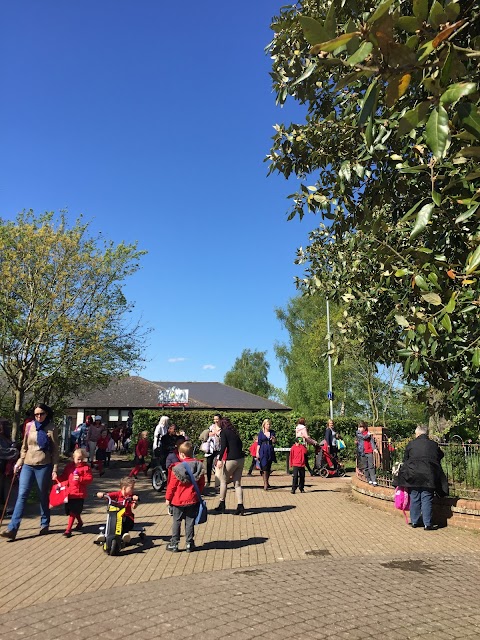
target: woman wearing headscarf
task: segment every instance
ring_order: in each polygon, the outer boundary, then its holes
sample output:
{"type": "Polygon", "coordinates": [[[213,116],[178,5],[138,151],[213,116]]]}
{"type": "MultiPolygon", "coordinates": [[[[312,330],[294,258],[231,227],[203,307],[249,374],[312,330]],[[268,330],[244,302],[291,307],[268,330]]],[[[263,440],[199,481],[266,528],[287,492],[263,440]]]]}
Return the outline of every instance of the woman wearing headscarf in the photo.
{"type": "Polygon", "coordinates": [[[59,457],[57,429],[54,424],[52,409],[43,403],[37,403],[34,409],[34,420],[26,425],[19,459],[15,466],[15,473],[20,471],[18,494],[12,517],[8,528],[2,532],[1,536],[11,541],[15,540],[23,515],[24,510],[34,479],[38,485],[41,517],[39,535],[48,534],[50,521],[49,496],[52,484],[57,478],[58,455],[59,457]]]}
{"type": "Polygon", "coordinates": [[[217,467],[220,477],[220,502],[218,506],[215,510],[218,513],[225,511],[225,502],[228,482],[233,481],[237,500],[237,507],[234,515],[244,515],[243,494],[241,479],[244,465],[245,455],[242,449],[242,442],[237,432],[228,418],[223,418],[220,423],[220,448],[217,467]]]}
{"type": "Polygon", "coordinates": [[[160,447],[160,442],[162,437],[167,433],[169,425],[169,417],[163,414],[160,418],[158,423],[155,428],[154,432],[153,445],[153,451],[160,447]]]}

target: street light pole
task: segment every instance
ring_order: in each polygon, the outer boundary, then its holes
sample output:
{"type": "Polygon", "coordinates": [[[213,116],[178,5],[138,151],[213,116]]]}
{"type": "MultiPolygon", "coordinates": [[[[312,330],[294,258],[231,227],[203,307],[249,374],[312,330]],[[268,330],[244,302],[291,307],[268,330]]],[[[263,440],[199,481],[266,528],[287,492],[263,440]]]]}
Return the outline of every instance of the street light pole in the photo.
{"type": "Polygon", "coordinates": [[[330,417],[333,421],[333,402],[334,396],[332,386],[332,360],[330,350],[331,352],[331,344],[330,323],[330,319],[329,300],[327,297],[326,300],[327,329],[328,353],[328,363],[329,385],[329,389],[328,393],[330,417]]]}

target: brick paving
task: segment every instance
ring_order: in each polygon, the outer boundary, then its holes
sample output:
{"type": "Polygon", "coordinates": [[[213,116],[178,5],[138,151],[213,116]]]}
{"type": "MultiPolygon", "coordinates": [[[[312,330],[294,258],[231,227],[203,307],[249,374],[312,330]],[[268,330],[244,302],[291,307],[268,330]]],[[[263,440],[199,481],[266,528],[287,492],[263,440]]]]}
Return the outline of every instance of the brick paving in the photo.
{"type": "MultiPolygon", "coordinates": [[[[61,535],[67,520],[60,509],[53,510],[50,535],[38,538],[39,519],[36,506],[24,520],[15,543],[0,540],[0,640],[76,638],[156,638],[164,634],[169,638],[188,638],[204,632],[224,638],[295,638],[306,635],[312,638],[480,638],[480,535],[451,527],[432,532],[409,528],[398,514],[380,511],[356,502],[350,494],[349,479],[308,478],[305,494],[290,494],[289,477],[278,473],[271,478],[275,489],[264,493],[259,476],[244,478],[246,517],[234,516],[235,496],[230,489],[227,495],[227,514],[210,514],[207,524],[196,528],[196,543],[200,548],[194,553],[169,553],[164,546],[170,537],[171,521],[161,495],[154,493],[147,479],[138,480],[138,491],[142,499],[135,518],[147,527],[147,541],[125,549],[119,557],[110,557],[91,542],[105,516],[104,503],[90,498],[84,513],[85,529],[68,540],[61,535]]],[[[92,487],[90,495],[99,490],[116,489],[123,470],[112,469],[92,487]]],[[[212,492],[206,496],[210,508],[218,502],[212,492]]]]}

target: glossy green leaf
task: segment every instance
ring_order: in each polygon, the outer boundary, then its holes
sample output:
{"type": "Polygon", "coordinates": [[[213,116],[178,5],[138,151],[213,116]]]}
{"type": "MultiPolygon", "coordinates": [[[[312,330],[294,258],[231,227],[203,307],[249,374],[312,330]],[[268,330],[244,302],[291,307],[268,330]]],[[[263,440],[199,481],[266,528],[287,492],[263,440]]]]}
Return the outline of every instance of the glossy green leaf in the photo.
{"type": "Polygon", "coordinates": [[[452,326],[450,316],[446,313],[442,318],[440,322],[442,326],[446,329],[447,333],[451,333],[452,331],[452,326]]]}
{"type": "Polygon", "coordinates": [[[312,18],[308,16],[300,16],[299,19],[305,38],[310,45],[313,45],[327,41],[329,38],[325,31],[324,27],[319,21],[312,18]]]}
{"type": "Polygon", "coordinates": [[[407,213],[401,218],[401,222],[403,222],[409,220],[417,210],[425,201],[425,199],[422,199],[413,205],[407,213]]]}
{"type": "Polygon", "coordinates": [[[394,273],[395,277],[402,277],[408,274],[409,272],[409,270],[405,268],[401,268],[403,269],[399,269],[394,273]]]}
{"type": "Polygon", "coordinates": [[[480,140],[480,114],[475,105],[466,102],[458,104],[457,109],[458,113],[463,125],[468,132],[472,134],[480,140]]]}
{"type": "Polygon", "coordinates": [[[447,17],[443,10],[442,5],[437,1],[439,0],[434,0],[433,4],[432,4],[428,18],[428,23],[436,29],[443,23],[447,22],[447,17]]]}
{"type": "Polygon", "coordinates": [[[444,93],[440,96],[440,103],[444,105],[447,104],[454,104],[463,97],[470,94],[475,92],[477,89],[476,84],[472,82],[461,82],[449,86],[444,93]]]}
{"type": "Polygon", "coordinates": [[[433,39],[423,44],[418,51],[418,62],[422,62],[433,52],[435,48],[433,43],[433,39]]]}
{"type": "Polygon", "coordinates": [[[410,235],[410,239],[413,240],[424,231],[431,218],[431,215],[435,207],[435,203],[428,203],[421,208],[417,215],[416,221],[413,229],[410,235]]]}
{"type": "Polygon", "coordinates": [[[370,84],[368,88],[365,93],[359,117],[358,124],[360,127],[364,125],[370,115],[374,112],[377,99],[378,91],[378,86],[375,78],[370,84]]]}
{"type": "Polygon", "coordinates": [[[406,328],[407,327],[409,326],[409,323],[407,319],[403,316],[399,315],[395,315],[395,319],[398,325],[399,325],[406,328]]]}
{"type": "Polygon", "coordinates": [[[324,25],[324,29],[326,33],[328,39],[332,39],[335,37],[337,28],[336,17],[336,10],[337,12],[336,4],[333,0],[326,15],[324,25]]]}
{"type": "Polygon", "coordinates": [[[291,84],[292,87],[300,83],[308,78],[313,72],[316,68],[316,63],[311,63],[304,72],[296,81],[291,84]]]}
{"type": "Polygon", "coordinates": [[[450,47],[446,58],[441,70],[440,77],[440,83],[442,86],[446,86],[450,83],[453,64],[456,59],[456,53],[454,49],[450,47]]]}
{"type": "Polygon", "coordinates": [[[454,292],[451,296],[449,301],[444,310],[445,310],[446,313],[450,314],[455,310],[456,304],[456,296],[454,292]]]}
{"type": "Polygon", "coordinates": [[[311,48],[310,53],[315,55],[321,52],[332,52],[344,45],[348,42],[353,38],[358,36],[361,34],[358,32],[352,32],[343,34],[332,40],[317,44],[311,48]]]}
{"type": "MultiPolygon", "coordinates": [[[[432,357],[435,357],[436,351],[438,347],[438,343],[436,340],[432,342],[431,349],[431,353],[432,357]]],[[[438,333],[435,334],[438,336],[438,333]]]]}
{"type": "Polygon", "coordinates": [[[409,33],[414,33],[420,28],[422,21],[414,16],[401,16],[397,21],[397,26],[405,31],[409,33]]]}
{"type": "Polygon", "coordinates": [[[480,264],[480,244],[471,255],[467,261],[466,275],[470,275],[476,271],[480,264]]]}
{"type": "Polygon", "coordinates": [[[429,0],[413,0],[413,12],[416,17],[422,22],[423,22],[427,19],[428,15],[429,0]]]}
{"type": "Polygon", "coordinates": [[[346,75],[342,77],[334,88],[334,91],[338,91],[349,85],[365,75],[363,71],[355,72],[346,75]]]}
{"type": "Polygon", "coordinates": [[[473,367],[477,368],[480,367],[480,348],[478,347],[477,346],[474,350],[472,357],[472,363],[473,367]]]}
{"type": "Polygon", "coordinates": [[[440,159],[445,157],[450,141],[450,134],[447,111],[442,105],[438,105],[438,107],[433,110],[427,122],[425,132],[425,141],[436,159],[440,159]]]}
{"type": "Polygon", "coordinates": [[[441,206],[442,198],[441,194],[437,192],[434,190],[432,190],[432,199],[437,206],[441,206]]]}
{"type": "Polygon", "coordinates": [[[472,216],[473,215],[474,215],[480,205],[480,203],[476,203],[456,218],[455,223],[460,223],[466,220],[472,216]]]}
{"type": "Polygon", "coordinates": [[[421,294],[422,299],[429,304],[436,306],[438,306],[442,304],[442,302],[441,298],[438,293],[432,292],[427,292],[429,293],[425,293],[421,294]]]}
{"type": "Polygon", "coordinates": [[[416,275],[414,279],[415,284],[423,291],[429,291],[429,286],[425,280],[422,275],[416,275]]]}
{"type": "Polygon", "coordinates": [[[427,327],[429,331],[432,336],[438,336],[438,334],[434,326],[431,322],[427,322],[427,327]]]}
{"type": "Polygon", "coordinates": [[[356,52],[348,58],[346,62],[351,66],[354,66],[364,61],[371,52],[373,48],[373,44],[368,41],[367,42],[363,42],[356,52]]]}
{"type": "Polygon", "coordinates": [[[408,110],[400,120],[398,130],[398,134],[402,136],[408,133],[424,122],[425,122],[429,111],[431,107],[430,101],[423,101],[417,105],[412,109],[408,110]]]}
{"type": "Polygon", "coordinates": [[[447,16],[449,22],[454,22],[457,18],[460,12],[460,4],[457,2],[451,2],[445,6],[444,10],[447,16]]]}
{"type": "Polygon", "coordinates": [[[372,24],[383,16],[389,9],[393,3],[393,0],[386,0],[381,3],[367,21],[368,24],[372,24]]]}

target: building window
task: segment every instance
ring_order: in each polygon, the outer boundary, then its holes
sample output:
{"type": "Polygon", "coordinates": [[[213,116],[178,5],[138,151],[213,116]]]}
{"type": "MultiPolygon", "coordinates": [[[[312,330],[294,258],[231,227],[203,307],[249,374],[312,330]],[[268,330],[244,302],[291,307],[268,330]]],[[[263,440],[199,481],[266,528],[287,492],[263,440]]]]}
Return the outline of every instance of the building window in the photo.
{"type": "Polygon", "coordinates": [[[120,418],[122,422],[126,422],[128,418],[129,410],[121,410],[121,418],[120,418]]]}
{"type": "Polygon", "coordinates": [[[118,409],[110,409],[108,412],[108,418],[109,422],[118,422],[119,420],[119,413],[118,409]]]}

